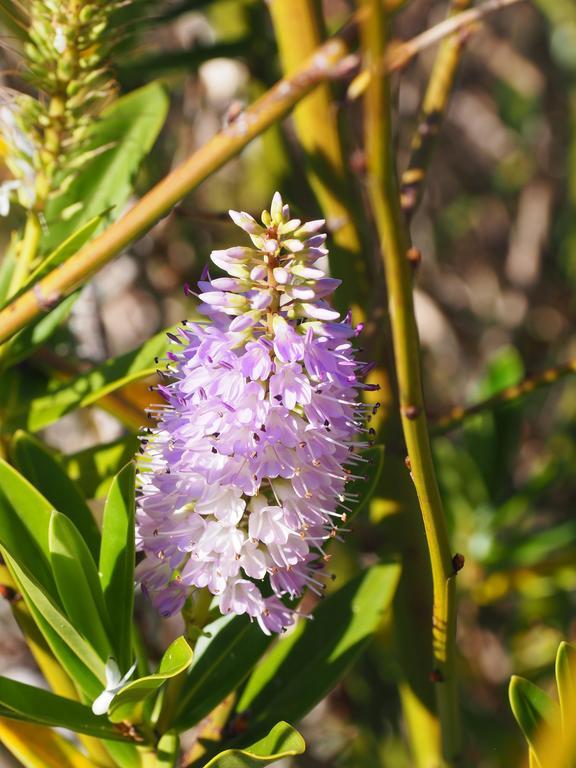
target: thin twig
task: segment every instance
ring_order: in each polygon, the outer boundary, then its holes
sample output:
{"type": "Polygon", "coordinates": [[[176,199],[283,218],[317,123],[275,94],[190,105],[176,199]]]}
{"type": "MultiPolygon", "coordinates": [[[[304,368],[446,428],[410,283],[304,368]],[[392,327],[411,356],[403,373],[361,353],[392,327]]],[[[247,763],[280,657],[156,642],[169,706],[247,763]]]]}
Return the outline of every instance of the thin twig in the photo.
{"type": "Polygon", "coordinates": [[[123,218],[113,223],[106,231],[12,302],[0,312],[0,343],[6,340],[40,314],[52,308],[68,294],[82,284],[135,239],[147,231],[191,191],[238,153],[251,141],[271,125],[283,117],[308,93],[319,83],[338,75],[339,67],[348,53],[348,46],[342,36],[328,40],[292,77],[282,80],[244,112],[147,193],[123,218]]]}
{"type": "Polygon", "coordinates": [[[431,422],[431,429],[434,435],[443,434],[461,426],[466,419],[489,410],[493,410],[513,403],[537,390],[553,384],[571,374],[576,373],[576,358],[563,364],[543,371],[527,377],[517,384],[507,387],[484,400],[470,406],[459,406],[454,408],[447,414],[431,422]]]}
{"type": "MultiPolygon", "coordinates": [[[[409,223],[419,204],[422,196],[426,171],[430,161],[453,86],[458,66],[466,37],[465,31],[459,30],[444,39],[439,47],[423,101],[419,123],[412,140],[410,160],[401,180],[401,206],[409,223]]],[[[447,17],[452,18],[464,12],[471,4],[471,0],[452,0],[447,17]]]]}
{"type": "Polygon", "coordinates": [[[374,66],[372,70],[364,70],[353,80],[348,89],[347,95],[349,99],[356,99],[364,93],[372,76],[379,76],[403,68],[413,58],[427,48],[439,42],[445,38],[480,20],[490,13],[512,5],[523,0],[487,0],[476,8],[460,13],[455,16],[448,18],[406,42],[394,42],[389,45],[387,53],[383,56],[379,65],[374,66]]]}

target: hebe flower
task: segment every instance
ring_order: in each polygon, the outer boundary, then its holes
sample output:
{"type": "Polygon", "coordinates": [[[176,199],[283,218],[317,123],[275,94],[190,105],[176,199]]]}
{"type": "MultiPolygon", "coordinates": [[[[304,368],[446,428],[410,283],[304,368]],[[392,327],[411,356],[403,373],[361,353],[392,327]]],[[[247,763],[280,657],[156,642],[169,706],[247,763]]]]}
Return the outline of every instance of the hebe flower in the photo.
{"type": "Polygon", "coordinates": [[[340,282],[327,277],[317,263],[327,254],[321,220],[305,223],[293,218],[277,192],[260,225],[249,214],[230,211],[231,219],[249,235],[254,246],[213,251],[210,259],[229,275],[199,282],[200,310],[211,322],[185,324],[171,337],[176,348],[168,354],[167,384],[157,387],[166,402],[156,413],[157,424],[145,438],[139,463],[138,546],[147,555],[137,568],[137,579],[164,616],[178,612],[193,589],[206,588],[217,597],[221,613],[249,614],[266,633],[277,632],[293,624],[295,611],[286,605],[308,588],[321,592],[327,541],[335,536],[353,501],[345,486],[353,475],[350,466],[364,459],[354,451],[367,445],[357,435],[365,431],[366,408],[358,397],[366,367],[356,361],[351,340],[358,332],[324,301],[340,282]]]}

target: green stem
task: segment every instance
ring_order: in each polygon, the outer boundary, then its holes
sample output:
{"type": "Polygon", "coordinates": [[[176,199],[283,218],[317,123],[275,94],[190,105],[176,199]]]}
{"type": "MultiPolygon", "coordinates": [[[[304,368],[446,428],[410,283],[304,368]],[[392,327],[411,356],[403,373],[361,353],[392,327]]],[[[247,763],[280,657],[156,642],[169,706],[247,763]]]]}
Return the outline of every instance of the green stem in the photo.
{"type": "Polygon", "coordinates": [[[28,213],[23,235],[18,254],[15,267],[12,276],[8,293],[8,296],[13,296],[25,283],[33,263],[37,254],[42,232],[41,225],[38,216],[33,210],[28,213]]]}
{"type": "MultiPolygon", "coordinates": [[[[400,413],[410,466],[423,520],[430,557],[433,587],[434,677],[442,732],[444,756],[450,766],[458,765],[461,758],[461,739],[455,661],[456,614],[455,607],[455,581],[446,523],[434,468],[423,398],[419,339],[414,310],[411,269],[407,256],[409,241],[400,205],[393,151],[391,95],[388,78],[373,73],[365,97],[366,148],[368,172],[368,187],[381,244],[381,249],[388,288],[389,308],[400,403],[400,413]]],[[[379,0],[363,0],[363,4],[371,11],[361,29],[367,67],[373,70],[384,57],[389,36],[388,22],[379,0]]]]}

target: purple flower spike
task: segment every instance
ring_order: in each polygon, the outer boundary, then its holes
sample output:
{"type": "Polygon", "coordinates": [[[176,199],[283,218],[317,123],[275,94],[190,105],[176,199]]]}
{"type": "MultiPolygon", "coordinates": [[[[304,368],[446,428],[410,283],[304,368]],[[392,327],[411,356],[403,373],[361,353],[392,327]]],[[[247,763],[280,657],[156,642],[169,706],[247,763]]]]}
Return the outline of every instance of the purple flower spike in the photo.
{"type": "Polygon", "coordinates": [[[338,533],[337,525],[346,519],[348,464],[359,461],[354,452],[368,445],[357,434],[367,432],[365,423],[372,408],[359,402],[363,365],[356,362],[351,340],[356,334],[348,316],[341,321],[325,300],[338,284],[314,264],[326,237],[319,234],[323,221],[304,223],[290,218],[290,211],[276,192],[270,210],[262,214],[263,227],[246,213],[230,212],[234,222],[249,234],[256,248],[240,247],[213,252],[211,260],[230,275],[212,280],[204,274],[199,309],[211,320],[205,324],[186,323],[175,338],[175,351],[170,351],[169,383],[160,390],[167,403],[157,414],[157,424],[144,439],[138,479],[137,543],[146,556],[137,569],[137,579],[163,615],[176,613],[193,590],[206,588],[217,597],[221,613],[248,614],[269,635],[293,624],[296,611],[287,604],[301,596],[306,587],[321,595],[327,542],[338,533]]]}

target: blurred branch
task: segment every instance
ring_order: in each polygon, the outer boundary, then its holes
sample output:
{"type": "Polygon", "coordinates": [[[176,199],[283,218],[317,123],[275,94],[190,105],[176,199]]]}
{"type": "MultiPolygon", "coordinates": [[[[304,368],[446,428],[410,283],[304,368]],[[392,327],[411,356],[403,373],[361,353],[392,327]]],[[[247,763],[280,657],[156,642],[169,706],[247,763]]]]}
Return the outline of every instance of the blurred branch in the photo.
{"type": "Polygon", "coordinates": [[[434,675],[443,743],[443,753],[448,765],[457,766],[461,758],[460,719],[455,664],[456,638],[455,569],[452,560],[445,517],[434,468],[423,398],[420,346],[414,308],[411,267],[407,256],[409,249],[408,235],[400,203],[393,146],[392,109],[389,79],[381,76],[380,62],[387,59],[386,53],[389,43],[389,21],[379,0],[363,0],[363,6],[372,12],[365,14],[361,30],[366,69],[370,72],[365,97],[365,123],[368,190],[379,235],[388,289],[389,309],[400,402],[400,412],[412,476],[424,524],[432,568],[433,596],[434,675]]]}
{"type": "Polygon", "coordinates": [[[390,44],[386,52],[381,58],[380,63],[374,66],[372,72],[365,70],[353,80],[348,89],[348,99],[356,99],[363,94],[368,86],[369,80],[373,77],[402,68],[413,58],[427,48],[439,42],[444,38],[457,32],[463,28],[480,20],[489,13],[493,12],[522,1],[523,0],[487,0],[476,8],[462,12],[443,21],[406,42],[390,44]]]}
{"type": "MultiPolygon", "coordinates": [[[[411,154],[407,168],[402,175],[401,186],[401,204],[408,222],[416,210],[422,197],[425,173],[429,164],[454,82],[467,31],[460,29],[443,40],[439,48],[424,98],[419,123],[411,143],[411,154]]],[[[456,17],[470,6],[472,0],[452,0],[448,14],[448,19],[456,17]]]]}
{"type": "Polygon", "coordinates": [[[432,419],[431,428],[434,435],[443,434],[462,425],[465,420],[480,413],[514,403],[529,394],[537,390],[553,384],[567,376],[576,373],[576,359],[572,359],[566,363],[532,375],[515,385],[507,387],[483,401],[467,407],[463,406],[454,407],[448,414],[437,419],[432,419]]]}
{"type": "Polygon", "coordinates": [[[113,223],[107,230],[47,276],[0,311],[0,342],[5,341],[34,318],[57,304],[69,293],[82,284],[135,239],[147,231],[198,185],[236,155],[253,139],[275,122],[282,118],[319,83],[337,75],[349,49],[343,36],[328,40],[292,77],[280,81],[233,122],[227,126],[152,189],[121,219],[113,223]]]}
{"type": "MultiPolygon", "coordinates": [[[[354,287],[354,294],[364,314],[370,291],[365,258],[357,223],[359,213],[345,161],[332,94],[328,83],[323,83],[298,104],[293,115],[297,136],[305,154],[308,178],[333,235],[332,265],[335,276],[343,280],[342,300],[349,307],[349,298],[346,294],[346,286],[354,287]]],[[[301,61],[311,55],[322,43],[323,35],[321,9],[317,0],[270,0],[269,6],[284,73],[288,77],[298,70],[301,61]]]]}

